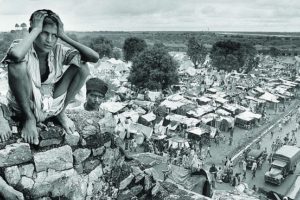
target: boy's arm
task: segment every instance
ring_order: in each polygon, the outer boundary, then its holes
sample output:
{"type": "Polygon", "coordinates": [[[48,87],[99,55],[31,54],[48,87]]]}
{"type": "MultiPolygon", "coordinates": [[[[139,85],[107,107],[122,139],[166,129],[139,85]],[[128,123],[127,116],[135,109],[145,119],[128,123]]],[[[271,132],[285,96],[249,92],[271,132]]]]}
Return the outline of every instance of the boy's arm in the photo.
{"type": "Polygon", "coordinates": [[[91,62],[95,63],[98,62],[99,58],[99,54],[92,49],[80,43],[73,40],[65,34],[64,34],[59,38],[61,39],[67,43],[72,46],[80,52],[82,60],[87,62],[91,62]]]}
{"type": "Polygon", "coordinates": [[[33,16],[32,25],[31,24],[32,29],[30,33],[26,36],[24,38],[22,41],[13,47],[12,47],[8,53],[8,57],[16,62],[20,62],[24,57],[30,48],[34,41],[42,31],[44,18],[48,15],[47,14],[43,12],[38,12],[40,13],[37,13],[33,16]]]}
{"type": "Polygon", "coordinates": [[[56,18],[58,22],[58,37],[65,42],[72,46],[80,52],[81,56],[83,61],[90,62],[97,62],[99,59],[99,54],[92,49],[80,43],[75,41],[66,35],[64,31],[64,27],[62,22],[58,16],[56,15],[51,15],[56,18]]]}

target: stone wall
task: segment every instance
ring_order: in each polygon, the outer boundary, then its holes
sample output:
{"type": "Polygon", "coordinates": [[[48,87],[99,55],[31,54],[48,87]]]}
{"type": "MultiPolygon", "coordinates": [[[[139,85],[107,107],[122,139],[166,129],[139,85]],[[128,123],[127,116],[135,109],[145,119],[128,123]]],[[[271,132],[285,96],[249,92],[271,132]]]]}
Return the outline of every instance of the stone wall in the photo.
{"type": "Polygon", "coordinates": [[[86,118],[80,121],[77,116],[76,122],[79,132],[72,135],[65,135],[61,128],[50,123],[45,130],[40,130],[40,142],[39,146],[30,146],[29,144],[20,142],[18,134],[14,134],[13,139],[4,144],[0,143],[0,167],[1,175],[6,181],[10,185],[17,190],[22,192],[26,199],[54,199],[58,196],[61,199],[72,199],[76,200],[87,199],[161,199],[206,199],[206,198],[191,192],[179,189],[176,185],[161,181],[162,177],[157,177],[154,169],[136,160],[126,162],[118,147],[114,143],[114,138],[112,134],[101,132],[98,125],[97,118],[86,118]]]}

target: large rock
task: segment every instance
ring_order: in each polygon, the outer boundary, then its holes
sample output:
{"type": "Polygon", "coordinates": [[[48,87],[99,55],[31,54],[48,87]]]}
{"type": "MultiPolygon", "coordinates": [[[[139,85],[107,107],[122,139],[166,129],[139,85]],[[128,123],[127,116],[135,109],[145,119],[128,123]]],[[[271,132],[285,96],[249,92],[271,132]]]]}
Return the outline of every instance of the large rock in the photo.
{"type": "Polygon", "coordinates": [[[19,169],[21,176],[25,176],[31,178],[32,178],[34,170],[34,165],[32,164],[29,164],[25,165],[19,166],[19,169]]]}
{"type": "Polygon", "coordinates": [[[119,189],[122,190],[124,190],[132,181],[134,177],[133,173],[132,175],[131,173],[129,176],[122,181],[121,181],[119,189]]]}
{"type": "Polygon", "coordinates": [[[65,134],[65,138],[64,143],[71,146],[76,146],[78,143],[80,139],[80,136],[78,132],[76,131],[72,134],[65,134]]]}
{"type": "Polygon", "coordinates": [[[36,169],[36,172],[39,172],[44,171],[49,169],[60,170],[64,170],[69,169],[73,167],[73,161],[72,150],[70,146],[67,145],[65,146],[49,150],[44,152],[36,153],[34,156],[34,161],[36,169]]]}
{"type": "Polygon", "coordinates": [[[5,178],[9,185],[13,186],[17,185],[17,184],[21,179],[20,171],[19,170],[17,166],[13,166],[11,167],[5,168],[4,172],[5,178]]]}
{"type": "Polygon", "coordinates": [[[105,151],[105,147],[103,146],[98,148],[92,149],[93,156],[99,156],[103,155],[105,151]]]}
{"type": "MultiPolygon", "coordinates": [[[[67,191],[65,186],[70,177],[75,176],[76,174],[75,170],[71,169],[63,171],[57,171],[50,169],[47,170],[49,171],[44,171],[37,173],[37,177],[34,179],[35,183],[31,191],[30,190],[31,195],[35,198],[38,197],[49,196],[49,193],[54,191],[54,189],[60,188],[62,193],[72,192],[71,191],[67,191]]],[[[56,191],[56,195],[59,196],[63,196],[57,193],[60,193],[56,191]]],[[[73,188],[72,190],[76,189],[77,188],[73,188]]]]}
{"type": "Polygon", "coordinates": [[[94,170],[89,173],[88,178],[87,194],[87,198],[85,199],[92,199],[101,191],[105,184],[102,178],[103,174],[103,170],[102,165],[97,166],[94,170]]]}
{"type": "Polygon", "coordinates": [[[33,188],[34,182],[32,179],[27,177],[23,176],[18,184],[18,188],[22,191],[29,191],[33,188]]]}
{"type": "Polygon", "coordinates": [[[87,160],[83,162],[83,172],[85,173],[89,173],[93,170],[102,163],[101,162],[99,159],[87,159],[87,160]]]}
{"type": "Polygon", "coordinates": [[[51,139],[41,140],[39,144],[39,147],[45,147],[54,145],[58,145],[61,144],[62,140],[62,138],[60,139],[55,138],[51,139]]]}
{"type": "Polygon", "coordinates": [[[90,155],[91,154],[91,150],[86,148],[78,148],[80,149],[76,149],[73,153],[74,159],[76,164],[78,164],[82,162],[87,159],[90,155]]]}
{"type": "Polygon", "coordinates": [[[130,189],[132,193],[136,196],[140,194],[143,190],[143,186],[139,185],[138,185],[136,186],[135,186],[130,189]]]}
{"type": "Polygon", "coordinates": [[[7,167],[20,164],[25,163],[31,160],[32,160],[32,155],[29,144],[25,143],[16,143],[5,146],[5,149],[0,150],[0,167],[7,167]]]}

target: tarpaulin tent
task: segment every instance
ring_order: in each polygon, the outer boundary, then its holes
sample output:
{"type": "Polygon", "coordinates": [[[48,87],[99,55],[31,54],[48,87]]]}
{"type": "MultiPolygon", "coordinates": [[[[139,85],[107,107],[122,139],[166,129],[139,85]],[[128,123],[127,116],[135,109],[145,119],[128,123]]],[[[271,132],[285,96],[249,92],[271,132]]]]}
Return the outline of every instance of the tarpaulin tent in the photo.
{"type": "Polygon", "coordinates": [[[279,103],[279,102],[276,96],[268,92],[265,92],[264,94],[259,97],[259,99],[262,99],[268,101],[268,102],[279,103]]]}
{"type": "Polygon", "coordinates": [[[254,126],[256,122],[256,120],[261,118],[262,116],[263,115],[253,113],[250,111],[246,111],[244,112],[239,114],[235,116],[235,124],[240,127],[248,129],[254,126]]]}
{"type": "Polygon", "coordinates": [[[169,145],[168,146],[174,149],[180,149],[185,147],[188,148],[190,147],[187,139],[179,137],[174,137],[167,139],[169,143],[169,145]]]}

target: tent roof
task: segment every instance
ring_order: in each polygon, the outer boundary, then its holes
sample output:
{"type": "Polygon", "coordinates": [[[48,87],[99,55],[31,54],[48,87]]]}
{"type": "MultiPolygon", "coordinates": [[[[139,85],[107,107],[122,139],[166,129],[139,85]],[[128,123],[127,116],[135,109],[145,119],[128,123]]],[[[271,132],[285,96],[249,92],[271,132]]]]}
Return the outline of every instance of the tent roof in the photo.
{"type": "Polygon", "coordinates": [[[190,133],[200,136],[206,133],[208,133],[207,130],[200,127],[193,127],[186,130],[189,134],[190,133]]]}
{"type": "Polygon", "coordinates": [[[261,117],[261,115],[260,114],[256,114],[250,111],[246,111],[244,112],[243,112],[237,115],[236,118],[242,119],[242,120],[246,121],[250,121],[254,119],[260,119],[261,117]]]}
{"type": "Polygon", "coordinates": [[[265,92],[264,94],[259,97],[261,99],[272,102],[276,103],[280,103],[279,102],[276,96],[268,92],[265,92]]]}

